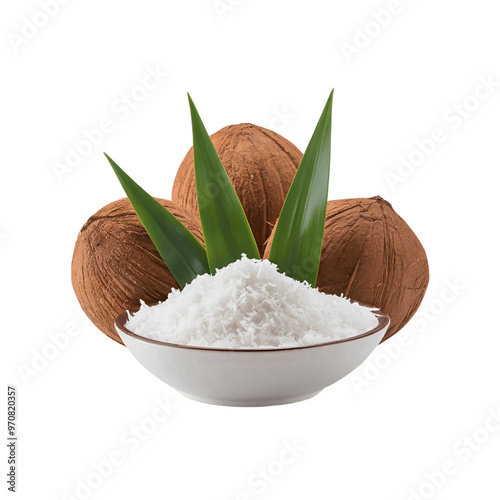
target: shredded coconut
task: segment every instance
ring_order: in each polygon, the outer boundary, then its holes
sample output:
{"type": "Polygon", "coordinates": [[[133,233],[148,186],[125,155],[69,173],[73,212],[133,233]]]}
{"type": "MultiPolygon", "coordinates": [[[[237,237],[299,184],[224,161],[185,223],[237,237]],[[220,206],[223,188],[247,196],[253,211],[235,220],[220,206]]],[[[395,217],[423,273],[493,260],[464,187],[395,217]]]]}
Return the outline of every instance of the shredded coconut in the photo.
{"type": "Polygon", "coordinates": [[[314,345],[355,336],[375,328],[379,322],[371,309],[352,302],[345,298],[323,293],[304,282],[299,282],[279,272],[277,266],[267,260],[248,259],[244,254],[241,259],[217,271],[215,275],[204,274],[197,277],[181,291],[174,288],[165,301],[150,307],[143,302],[139,311],[134,315],[130,315],[126,327],[140,336],[165,342],[186,345],[233,349],[278,348],[314,345]]]}

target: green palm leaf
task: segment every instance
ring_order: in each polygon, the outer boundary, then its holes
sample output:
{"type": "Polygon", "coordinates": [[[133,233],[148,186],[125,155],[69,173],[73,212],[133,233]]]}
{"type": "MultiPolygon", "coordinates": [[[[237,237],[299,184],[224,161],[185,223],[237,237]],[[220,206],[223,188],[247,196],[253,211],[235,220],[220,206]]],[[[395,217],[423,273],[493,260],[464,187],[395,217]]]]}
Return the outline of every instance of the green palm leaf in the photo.
{"type": "Polygon", "coordinates": [[[165,263],[173,276],[182,288],[188,284],[198,275],[209,273],[209,269],[206,252],[203,246],[188,230],[181,222],[156,200],[152,197],[128,176],[109,156],[105,154],[143,225],[165,263]]]}
{"type": "Polygon", "coordinates": [[[276,228],[269,256],[269,260],[277,264],[281,272],[299,281],[306,281],[315,286],[319,267],[325,222],[328,191],[331,144],[331,122],[333,91],[332,91],[300,164],[283,206],[276,228]]]}
{"type": "Polygon", "coordinates": [[[260,259],[260,255],[253,235],[240,201],[217,153],[192,100],[188,93],[189,102],[191,113],[196,185],[200,217],[209,265],[212,273],[221,268],[239,259],[244,252],[248,258],[260,259]]]}

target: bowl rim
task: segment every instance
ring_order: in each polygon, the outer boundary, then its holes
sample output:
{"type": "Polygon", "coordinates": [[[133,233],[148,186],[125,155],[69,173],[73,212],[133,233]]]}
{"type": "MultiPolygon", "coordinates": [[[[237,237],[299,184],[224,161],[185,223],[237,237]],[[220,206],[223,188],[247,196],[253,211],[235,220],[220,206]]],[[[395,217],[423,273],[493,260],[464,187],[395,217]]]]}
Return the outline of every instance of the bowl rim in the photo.
{"type": "MultiPolygon", "coordinates": [[[[148,338],[137,334],[126,328],[125,325],[128,320],[129,311],[122,312],[116,319],[114,323],[116,328],[129,337],[148,343],[174,348],[204,351],[229,352],[238,352],[242,353],[255,352],[271,352],[290,351],[322,347],[356,340],[374,335],[390,325],[390,317],[378,309],[371,306],[367,306],[357,301],[352,301],[369,308],[370,307],[378,320],[378,325],[371,330],[355,336],[337,340],[322,343],[303,346],[254,348],[222,348],[171,343],[148,338]]],[[[135,314],[136,310],[130,313],[135,314]]]]}

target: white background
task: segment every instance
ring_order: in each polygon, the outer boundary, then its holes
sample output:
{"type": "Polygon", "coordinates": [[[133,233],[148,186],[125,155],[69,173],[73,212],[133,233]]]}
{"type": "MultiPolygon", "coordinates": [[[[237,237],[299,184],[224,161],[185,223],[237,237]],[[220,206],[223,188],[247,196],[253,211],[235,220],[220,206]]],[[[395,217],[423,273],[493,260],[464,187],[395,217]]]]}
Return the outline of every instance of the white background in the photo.
{"type": "Polygon", "coordinates": [[[36,0],[3,2],[0,23],[2,37],[0,231],[3,384],[16,384],[19,398],[19,460],[18,499],[83,498],[80,480],[93,483],[88,498],[263,499],[499,499],[500,425],[492,422],[500,410],[498,300],[498,195],[500,87],[498,5],[493,0],[444,0],[358,1],[222,0],[217,10],[212,0],[170,1],[69,0],[40,28],[26,25],[33,17],[40,26],[46,20],[36,0]],[[432,277],[421,312],[397,337],[378,348],[362,368],[309,401],[288,406],[251,409],[208,406],[185,399],[145,371],[123,347],[107,338],[80,315],[69,278],[72,249],[80,227],[98,208],[124,195],[101,151],[105,151],[153,195],[169,198],[176,170],[192,142],[186,91],[190,92],[210,133],[228,124],[250,122],[277,130],[304,150],[331,88],[335,86],[330,199],[382,195],[417,233],[428,253],[432,277]],[[68,147],[75,148],[106,117],[114,126],[80,163],[58,177],[53,164],[64,163],[68,147]],[[398,175],[398,165],[417,148],[415,141],[428,139],[440,127],[447,137],[391,188],[387,172],[398,175]],[[134,89],[145,78],[148,66],[170,74],[145,95],[134,89]],[[101,482],[92,463],[109,460],[110,453],[123,459],[101,482]],[[167,420],[156,425],[157,397],[178,407],[167,420]],[[279,465],[285,441],[300,448],[291,464],[279,465]],[[77,327],[64,348],[53,350],[53,335],[77,327]],[[116,101],[133,91],[144,100],[128,111],[116,101]],[[495,82],[489,94],[480,87],[481,102],[473,97],[482,78],[495,82]],[[134,425],[148,430],[140,444],[130,438],[134,425]],[[468,110],[460,119],[457,114],[464,101],[468,110]],[[373,17],[390,7],[396,13],[373,17]],[[26,367],[35,370],[28,376],[20,374],[26,367]],[[448,476],[437,473],[447,463],[448,476]]]}

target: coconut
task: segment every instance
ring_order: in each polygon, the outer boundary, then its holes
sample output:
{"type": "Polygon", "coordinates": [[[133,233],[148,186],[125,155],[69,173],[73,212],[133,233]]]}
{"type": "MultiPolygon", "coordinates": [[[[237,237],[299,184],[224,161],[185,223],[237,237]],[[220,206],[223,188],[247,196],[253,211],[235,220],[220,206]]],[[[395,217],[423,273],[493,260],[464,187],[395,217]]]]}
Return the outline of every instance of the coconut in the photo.
{"type": "MultiPolygon", "coordinates": [[[[81,229],[76,241],[72,263],[72,282],[75,293],[83,310],[96,327],[115,341],[122,343],[114,327],[114,321],[119,314],[126,310],[139,310],[141,300],[150,306],[166,299],[172,288],[180,288],[160,256],[127,198],[123,198],[107,205],[92,216],[81,229]]],[[[170,201],[157,199],[196,237],[202,242],[202,234],[199,222],[188,210],[170,201]]]]}
{"type": "MultiPolygon", "coordinates": [[[[291,143],[280,135],[272,131],[249,123],[224,127],[210,137],[217,151],[240,200],[252,230],[261,255],[262,255],[266,242],[279,215],[289,189],[302,157],[302,153],[291,143]]],[[[191,148],[181,164],[173,184],[172,200],[198,214],[198,204],[195,181],[193,148],[191,148]]],[[[207,196],[210,196],[210,186],[207,186],[207,196]]],[[[207,198],[202,198],[200,204],[207,202],[207,198]]]]}
{"type": "MultiPolygon", "coordinates": [[[[391,205],[380,197],[363,198],[328,201],[320,266],[316,285],[320,291],[330,294],[340,294],[368,305],[379,307],[382,311],[390,316],[391,324],[383,340],[387,339],[396,333],[407,323],[417,310],[424,296],[429,280],[429,272],[426,254],[420,242],[409,226],[394,210],[391,205]]],[[[272,241],[272,234],[266,246],[264,257],[268,257],[272,241]]]]}

